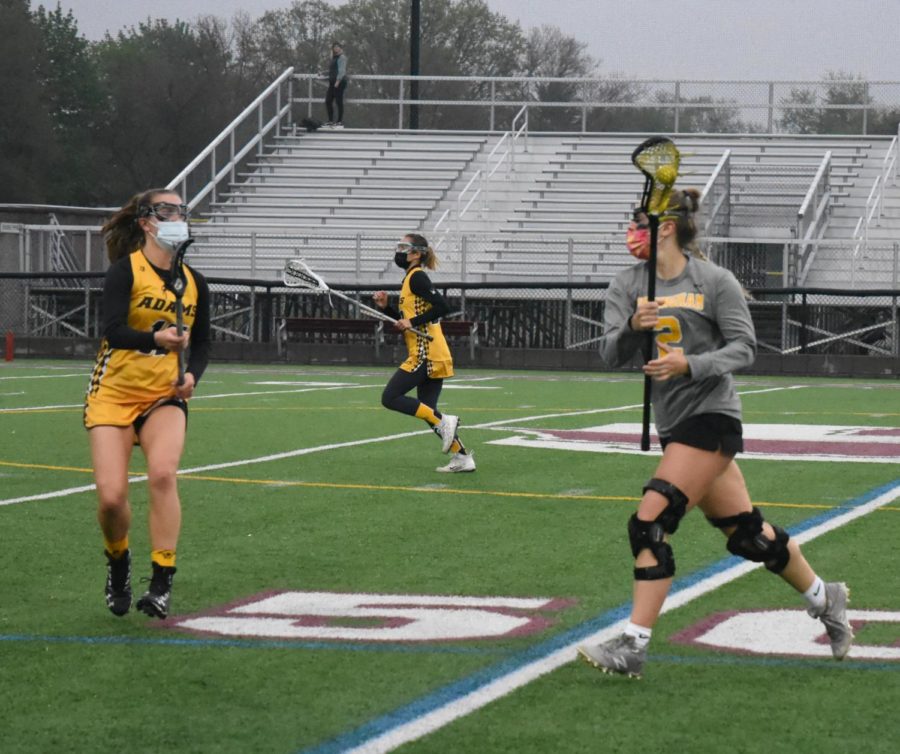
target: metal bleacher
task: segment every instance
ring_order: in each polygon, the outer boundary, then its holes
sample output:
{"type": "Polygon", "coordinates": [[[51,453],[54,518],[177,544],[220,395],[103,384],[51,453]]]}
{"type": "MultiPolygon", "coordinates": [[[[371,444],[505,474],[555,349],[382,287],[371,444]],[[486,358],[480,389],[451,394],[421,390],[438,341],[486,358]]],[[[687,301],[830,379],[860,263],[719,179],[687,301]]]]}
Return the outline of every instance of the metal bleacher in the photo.
{"type": "MultiPolygon", "coordinates": [[[[287,257],[301,254],[330,280],[371,283],[397,278],[391,262],[394,241],[413,230],[440,242],[441,277],[448,280],[517,280],[555,278],[604,282],[631,261],[621,240],[643,181],[630,162],[631,152],[642,137],[634,134],[531,134],[499,170],[489,170],[504,133],[349,130],[313,133],[287,132],[271,139],[262,150],[209,205],[203,225],[197,227],[199,253],[193,258],[202,271],[221,275],[273,279],[287,257]]],[[[704,188],[726,151],[730,153],[729,233],[733,236],[791,240],[796,234],[798,211],[826,155],[830,153],[828,223],[821,237],[852,241],[854,228],[890,141],[886,138],[763,135],[678,135],[677,140],[683,156],[680,184],[704,188]]],[[[811,273],[818,284],[828,284],[827,254],[811,273]]],[[[884,214],[891,229],[896,227],[897,189],[885,192],[894,209],[884,214]]]]}

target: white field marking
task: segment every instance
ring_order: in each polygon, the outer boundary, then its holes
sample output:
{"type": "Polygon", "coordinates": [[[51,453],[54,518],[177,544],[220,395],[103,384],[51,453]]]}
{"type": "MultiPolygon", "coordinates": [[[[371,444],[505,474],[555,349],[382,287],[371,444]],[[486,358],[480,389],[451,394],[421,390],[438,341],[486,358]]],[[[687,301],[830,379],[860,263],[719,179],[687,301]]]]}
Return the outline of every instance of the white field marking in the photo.
{"type": "MultiPolygon", "coordinates": [[[[259,457],[180,470],[180,475],[262,463],[310,454],[323,451],[387,441],[431,433],[430,429],[407,432],[393,435],[305,448],[259,457]]],[[[478,425],[472,425],[469,429],[485,429],[515,421],[531,421],[540,419],[618,411],[639,407],[643,404],[634,404],[628,406],[541,415],[485,423],[478,425]]],[[[95,489],[95,485],[87,485],[28,496],[0,500],[0,506],[32,501],[58,498],[95,489]]],[[[146,475],[129,477],[129,483],[146,480],[146,475]]],[[[792,388],[775,388],[779,389],[794,389],[792,388]]]]}
{"type": "MultiPolygon", "coordinates": [[[[818,641],[822,635],[822,625],[816,621],[811,621],[805,610],[798,609],[748,611],[732,615],[687,641],[688,645],[717,650],[736,651],[740,653],[769,656],[773,654],[812,657],[824,659],[833,656],[828,643],[818,641]]],[[[900,661],[900,647],[855,643],[851,649],[850,660],[871,660],[900,661]]],[[[900,624],[900,612],[890,611],[847,609],[846,617],[855,626],[872,622],[900,624]]]]}
{"type": "MultiPolygon", "coordinates": [[[[207,395],[203,394],[194,396],[189,400],[194,401],[207,399],[277,394],[310,392],[319,390],[360,389],[380,386],[376,385],[366,385],[346,384],[342,383],[334,387],[312,387],[289,390],[253,391],[234,393],[207,395]]],[[[10,408],[0,408],[0,413],[11,413],[59,409],[82,408],[84,403],[77,404],[64,404],[10,408]]],[[[333,385],[336,383],[323,383],[333,385]]]]}
{"type": "Polygon", "coordinates": [[[25,391],[19,391],[15,392],[12,392],[0,393],[0,396],[2,396],[24,395],[25,391]]]}
{"type": "Polygon", "coordinates": [[[277,386],[312,387],[328,387],[357,386],[358,383],[321,382],[320,382],[295,380],[297,381],[258,381],[248,382],[248,385],[277,386]]]}
{"type": "Polygon", "coordinates": [[[362,389],[382,386],[378,385],[364,385],[342,384],[335,387],[321,388],[323,387],[311,387],[281,390],[261,391],[254,391],[194,396],[190,400],[215,399],[221,398],[283,394],[290,394],[320,391],[362,389]]]}
{"type": "Polygon", "coordinates": [[[77,408],[82,408],[84,404],[80,403],[78,404],[62,404],[24,407],[10,408],[0,408],[0,413],[12,413],[58,409],[77,408]]]}
{"type": "MultiPolygon", "coordinates": [[[[512,418],[474,425],[463,425],[469,429],[490,429],[496,427],[502,428],[506,425],[515,422],[523,422],[565,417],[606,413],[642,408],[643,404],[632,404],[623,406],[597,409],[592,409],[531,416],[527,417],[512,418]]],[[[742,396],[786,390],[802,389],[807,386],[799,385],[769,388],[741,392],[737,394],[742,396]]]]}
{"type": "Polygon", "coordinates": [[[43,375],[33,375],[29,376],[25,375],[19,376],[8,376],[0,377],[0,380],[18,380],[41,379],[51,379],[76,377],[87,378],[90,376],[89,372],[81,372],[79,373],[43,375]]]}
{"type": "Polygon", "coordinates": [[[498,386],[490,386],[474,385],[459,383],[444,383],[442,390],[497,390],[502,389],[498,386]]]}
{"type": "MultiPolygon", "coordinates": [[[[430,434],[432,430],[419,430],[394,435],[316,446],[240,460],[194,467],[179,470],[177,474],[182,475],[275,461],[306,455],[313,453],[398,439],[424,434],[430,434]]],[[[0,500],[0,506],[24,502],[62,497],[95,489],[95,485],[92,484],[28,496],[0,500]]],[[[147,480],[146,474],[128,477],[128,484],[147,480]]]]}
{"type": "MultiPolygon", "coordinates": [[[[540,659],[519,667],[489,682],[472,692],[365,742],[354,748],[345,750],[343,754],[378,754],[391,751],[401,745],[422,737],[502,697],[540,677],[576,659],[576,648],[580,645],[598,643],[621,633],[627,622],[623,619],[588,636],[554,651],[540,659]]],[[[762,566],[762,564],[745,561],[704,579],[669,596],[661,612],[668,612],[684,605],[762,566]]],[[[795,537],[800,544],[810,541],[895,500],[900,493],[900,484],[867,503],[853,508],[799,534],[795,537]]]]}

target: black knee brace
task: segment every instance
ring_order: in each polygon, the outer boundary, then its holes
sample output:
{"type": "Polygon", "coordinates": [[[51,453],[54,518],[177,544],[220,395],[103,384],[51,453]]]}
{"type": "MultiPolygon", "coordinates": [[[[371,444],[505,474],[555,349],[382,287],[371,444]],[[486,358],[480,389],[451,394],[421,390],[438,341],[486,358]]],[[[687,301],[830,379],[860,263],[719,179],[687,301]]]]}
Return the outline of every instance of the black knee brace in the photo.
{"type": "Polygon", "coordinates": [[[769,539],[763,532],[764,519],[758,508],[754,507],[751,512],[723,518],[707,518],[713,526],[721,529],[735,527],[735,531],[729,536],[726,545],[728,550],[733,554],[754,562],[762,562],[769,571],[780,574],[789,563],[790,553],[787,546],[790,538],[789,534],[782,528],[772,525],[775,536],[774,540],[769,539]]]}
{"type": "Polygon", "coordinates": [[[635,513],[629,520],[628,527],[629,538],[633,556],[636,557],[643,549],[649,549],[657,561],[657,565],[648,567],[635,567],[633,577],[637,580],[657,580],[672,577],[675,573],[675,561],[672,549],[665,539],[665,535],[674,533],[678,528],[681,518],[685,515],[688,498],[681,490],[674,485],[661,479],[651,478],[645,486],[643,491],[652,490],[664,496],[669,501],[666,507],[653,522],[640,520],[635,513]]]}

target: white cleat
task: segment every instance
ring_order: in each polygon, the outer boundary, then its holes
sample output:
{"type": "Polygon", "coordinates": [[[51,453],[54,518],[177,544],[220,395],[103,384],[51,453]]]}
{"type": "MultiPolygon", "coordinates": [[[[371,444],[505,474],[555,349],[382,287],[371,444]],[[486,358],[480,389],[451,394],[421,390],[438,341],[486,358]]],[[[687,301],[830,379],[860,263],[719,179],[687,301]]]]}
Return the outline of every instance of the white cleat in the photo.
{"type": "Polygon", "coordinates": [[[475,472],[476,466],[473,455],[471,452],[468,454],[454,453],[448,465],[437,467],[435,471],[442,472],[452,473],[469,472],[475,472]]]}
{"type": "Polygon", "coordinates": [[[828,635],[833,656],[837,660],[842,660],[847,654],[855,637],[846,615],[846,608],[849,601],[849,590],[845,584],[841,582],[825,583],[826,603],[825,609],[819,614],[808,611],[812,617],[818,618],[823,624],[828,635]]]}
{"type": "Polygon", "coordinates": [[[456,436],[457,429],[459,425],[459,417],[448,414],[444,414],[441,420],[436,426],[442,441],[442,452],[446,454],[450,449],[456,436]]]}
{"type": "Polygon", "coordinates": [[[588,664],[604,673],[613,674],[619,674],[638,679],[641,678],[644,663],[647,656],[647,647],[638,648],[633,637],[622,634],[592,647],[581,646],[577,648],[578,654],[588,664]]]}

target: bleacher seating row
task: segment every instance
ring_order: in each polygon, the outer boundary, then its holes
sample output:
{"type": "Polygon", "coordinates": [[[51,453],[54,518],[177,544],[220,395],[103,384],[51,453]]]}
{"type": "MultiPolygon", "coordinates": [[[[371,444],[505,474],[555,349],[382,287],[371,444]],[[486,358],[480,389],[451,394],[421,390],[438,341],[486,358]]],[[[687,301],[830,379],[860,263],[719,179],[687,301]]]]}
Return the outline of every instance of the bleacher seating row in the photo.
{"type": "MultiPolygon", "coordinates": [[[[488,184],[471,182],[500,135],[446,132],[384,132],[347,130],[339,132],[282,135],[274,140],[207,209],[202,227],[198,226],[198,267],[212,273],[271,279],[279,274],[284,258],[300,254],[315,261],[327,278],[360,282],[394,280],[397,271],[391,267],[392,244],[408,231],[431,235],[437,220],[449,211],[452,232],[441,250],[443,278],[453,279],[553,277],[563,274],[586,280],[607,280],[631,260],[619,241],[642,189],[642,179],[630,163],[636,135],[529,135],[528,150],[516,154],[515,170],[500,169],[488,184]],[[473,187],[462,201],[473,199],[472,210],[456,218],[461,189],[468,183],[473,187]],[[456,246],[457,232],[472,238],[464,261],[456,246]],[[478,187],[489,190],[489,198],[472,198],[478,187]]],[[[826,152],[831,152],[831,215],[836,228],[847,228],[857,217],[887,142],[870,138],[688,135],[677,138],[683,153],[683,183],[703,187],[726,150],[730,150],[730,216],[732,231],[778,233],[788,237],[796,223],[797,211],[826,152]]]]}

